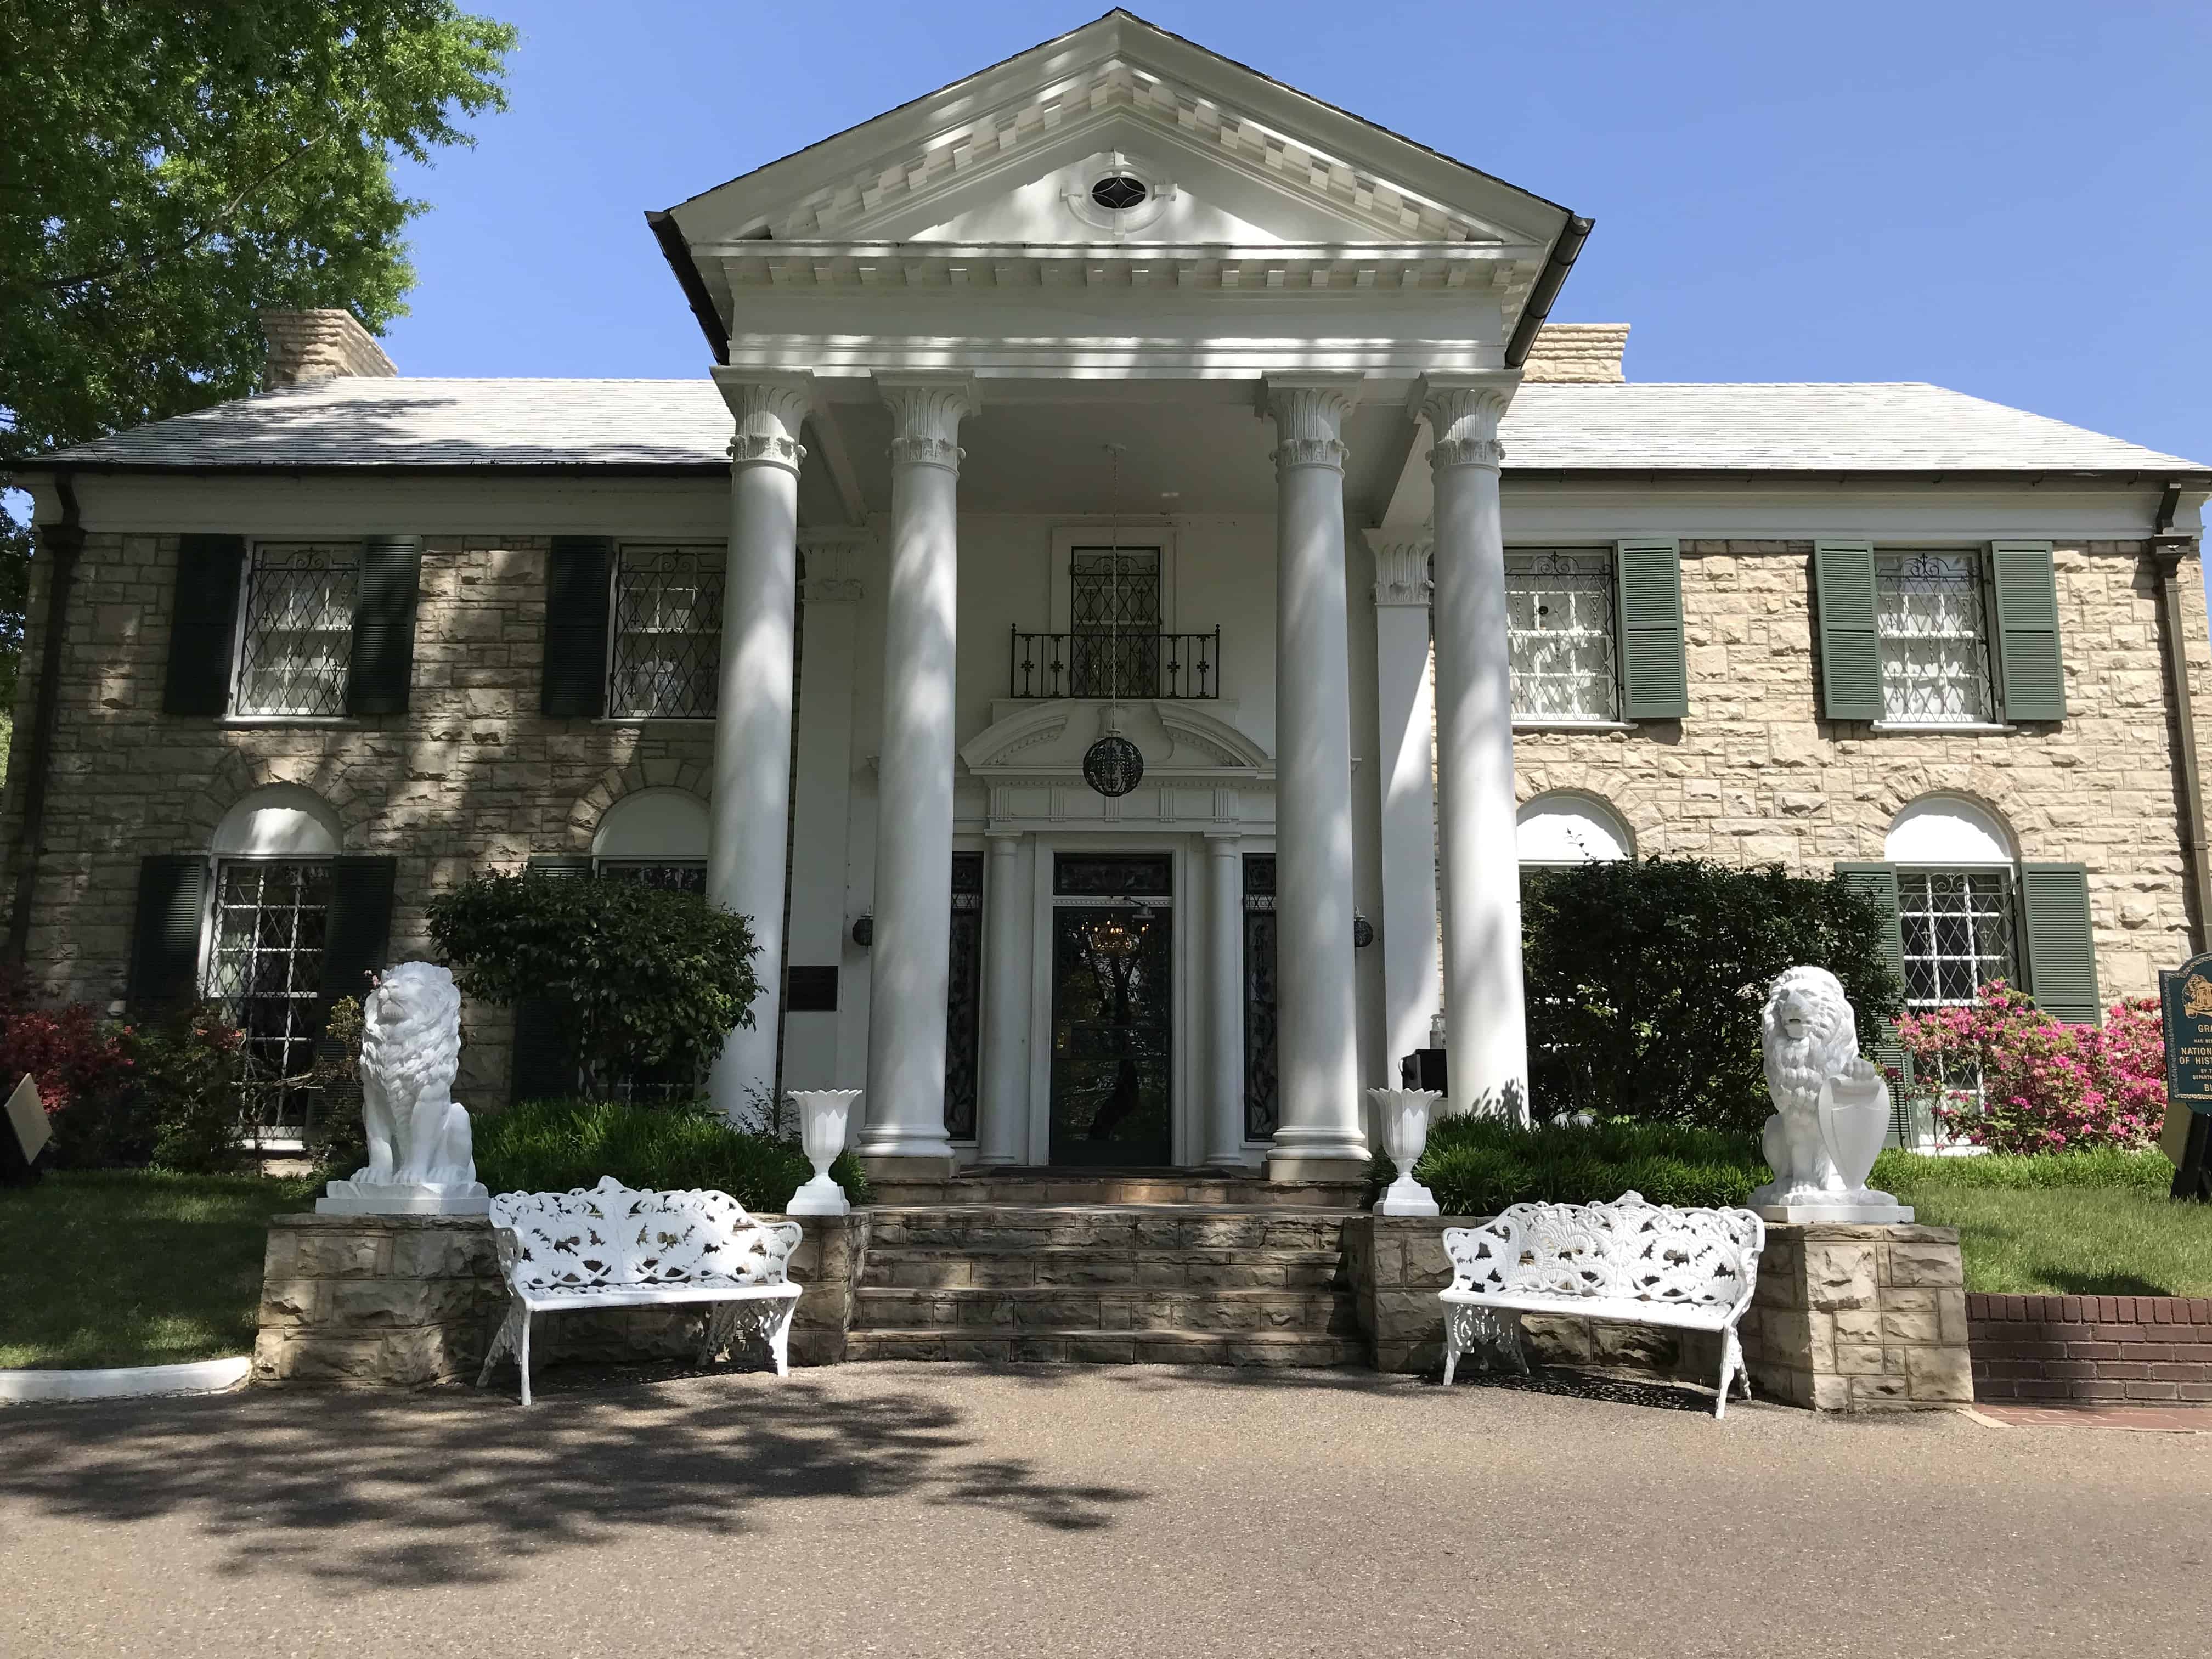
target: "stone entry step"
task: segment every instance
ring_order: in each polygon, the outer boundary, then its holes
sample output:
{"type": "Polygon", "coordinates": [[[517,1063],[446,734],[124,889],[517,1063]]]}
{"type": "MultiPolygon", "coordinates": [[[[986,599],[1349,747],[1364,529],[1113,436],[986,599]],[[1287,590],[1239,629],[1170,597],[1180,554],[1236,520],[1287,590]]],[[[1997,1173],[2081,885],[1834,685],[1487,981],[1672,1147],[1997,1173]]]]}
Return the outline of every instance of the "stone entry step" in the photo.
{"type": "Polygon", "coordinates": [[[884,1248],[879,1273],[871,1272],[870,1281],[882,1287],[904,1289],[1137,1286],[1158,1288],[1219,1288],[1319,1290],[1345,1288],[1342,1253],[1335,1249],[1109,1250],[1073,1246],[952,1247],[902,1245],[884,1248]]]}
{"type": "Polygon", "coordinates": [[[1289,1213],[1276,1210],[1123,1206],[877,1206],[871,1210],[871,1263],[880,1251],[909,1246],[994,1250],[1079,1248],[1095,1252],[1146,1250],[1340,1250],[1344,1222],[1357,1211],[1318,1211],[1289,1213]]]}
{"type": "Polygon", "coordinates": [[[848,1335],[847,1360],[930,1360],[1009,1363],[1136,1364],[1316,1368],[1365,1365],[1366,1346],[1361,1339],[1304,1332],[1258,1332],[1068,1330],[1008,1333],[981,1329],[944,1332],[854,1329],[848,1335]]]}
{"type": "Polygon", "coordinates": [[[1114,1331],[1311,1331],[1353,1337],[1358,1332],[1352,1297],[1334,1291],[1218,1288],[1168,1290],[1135,1286],[1082,1288],[1030,1286],[957,1289],[861,1288],[855,1305],[855,1328],[917,1331],[1049,1331],[1078,1329],[1114,1331]]]}
{"type": "Polygon", "coordinates": [[[1060,1168],[1000,1168],[967,1171],[946,1180],[915,1182],[882,1176],[872,1182],[878,1203],[888,1205],[992,1205],[1053,1206],[1086,1205],[1208,1206],[1265,1209],[1290,1208],[1357,1209],[1366,1185],[1361,1181],[1316,1181],[1272,1182],[1261,1175],[1201,1170],[1074,1170],[1060,1168]]]}

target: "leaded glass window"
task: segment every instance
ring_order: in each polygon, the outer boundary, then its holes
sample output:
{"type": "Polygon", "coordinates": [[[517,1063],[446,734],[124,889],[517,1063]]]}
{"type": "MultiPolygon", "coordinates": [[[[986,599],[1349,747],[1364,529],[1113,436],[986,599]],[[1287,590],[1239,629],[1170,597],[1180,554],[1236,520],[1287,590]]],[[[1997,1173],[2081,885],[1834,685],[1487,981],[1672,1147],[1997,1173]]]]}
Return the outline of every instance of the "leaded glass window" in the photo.
{"type": "Polygon", "coordinates": [[[1159,683],[1162,617],[1162,558],[1159,549],[1115,549],[1074,548],[1070,568],[1071,621],[1070,695],[1078,697],[1152,696],[1159,683]]]}
{"type": "Polygon", "coordinates": [[[1994,706],[1980,557],[1972,550],[1917,550],[1875,555],[1876,611],[1885,720],[1903,724],[1978,724],[1991,720],[1994,706]]]}
{"type": "Polygon", "coordinates": [[[1247,854],[1243,860],[1243,896],[1244,996],[1244,1124],[1247,1140],[1270,1139],[1278,1127],[1279,1103],[1277,1063],[1277,927],[1274,854],[1247,854]]]}
{"type": "Polygon", "coordinates": [[[1907,1008],[1917,1010],[1975,1002],[1990,980],[2015,978],[2012,882],[2008,870],[1899,870],[1898,878],[1907,1008]]]}
{"type": "Polygon", "coordinates": [[[217,899],[207,977],[207,995],[218,1005],[226,1021],[244,1032],[245,1090],[258,1129],[305,1129],[315,1090],[308,1079],[321,1027],[323,962],[332,868],[327,860],[223,861],[217,871],[217,899]]]}
{"type": "Polygon", "coordinates": [[[1610,553],[1601,549],[1535,549],[1509,551],[1506,556],[1508,635],[1514,718],[1525,720],[1612,721],[1619,720],[1620,703],[1616,655],[1613,580],[1610,553]]]}
{"type": "Polygon", "coordinates": [[[597,861],[595,872],[601,878],[630,882],[664,890],[704,895],[706,870],[704,863],[697,860],[659,860],[647,859],[603,859],[597,861]]]}
{"type": "Polygon", "coordinates": [[[945,1109],[946,1135],[956,1139],[973,1139],[977,1134],[982,913],[984,902],[982,854],[956,851],[952,859],[945,1109]]]}
{"type": "Polygon", "coordinates": [[[614,580],[614,610],[607,709],[613,718],[707,719],[714,714],[722,625],[725,555],[722,548],[626,544],[619,550],[614,580]]]}
{"type": "Polygon", "coordinates": [[[335,716],[344,714],[353,630],[360,581],[360,550],[358,544],[256,544],[246,575],[234,712],[241,715],[335,716]]]}

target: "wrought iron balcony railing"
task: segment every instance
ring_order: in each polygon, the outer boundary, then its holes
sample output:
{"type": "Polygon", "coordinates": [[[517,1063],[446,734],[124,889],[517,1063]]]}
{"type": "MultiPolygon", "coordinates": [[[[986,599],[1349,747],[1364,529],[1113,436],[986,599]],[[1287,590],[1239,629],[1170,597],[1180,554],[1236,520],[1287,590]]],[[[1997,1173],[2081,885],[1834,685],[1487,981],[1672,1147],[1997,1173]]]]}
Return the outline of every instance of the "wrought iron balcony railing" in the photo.
{"type": "Polygon", "coordinates": [[[1220,629],[1210,632],[1177,634],[1094,631],[1036,633],[1013,629],[1012,637],[1010,696],[1017,699],[1107,698],[1217,699],[1219,696],[1220,629]]]}

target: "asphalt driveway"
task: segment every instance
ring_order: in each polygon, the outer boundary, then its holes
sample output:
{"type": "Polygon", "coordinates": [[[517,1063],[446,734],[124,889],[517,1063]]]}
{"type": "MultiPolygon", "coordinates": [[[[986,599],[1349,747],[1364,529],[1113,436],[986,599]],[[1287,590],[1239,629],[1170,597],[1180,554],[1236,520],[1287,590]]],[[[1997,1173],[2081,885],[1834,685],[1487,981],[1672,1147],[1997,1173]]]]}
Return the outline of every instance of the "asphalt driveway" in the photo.
{"type": "Polygon", "coordinates": [[[1993,1427],[1956,1416],[1842,1422],[1754,1404],[1716,1425],[1688,1396],[1627,1388],[1607,1398],[1332,1373],[877,1364],[562,1389],[558,1373],[530,1413],[503,1395],[258,1392],[225,1397],[0,1410],[0,1651],[10,1656],[851,1655],[1765,1654],[2203,1654],[2212,1595],[2212,1436],[1993,1427]]]}

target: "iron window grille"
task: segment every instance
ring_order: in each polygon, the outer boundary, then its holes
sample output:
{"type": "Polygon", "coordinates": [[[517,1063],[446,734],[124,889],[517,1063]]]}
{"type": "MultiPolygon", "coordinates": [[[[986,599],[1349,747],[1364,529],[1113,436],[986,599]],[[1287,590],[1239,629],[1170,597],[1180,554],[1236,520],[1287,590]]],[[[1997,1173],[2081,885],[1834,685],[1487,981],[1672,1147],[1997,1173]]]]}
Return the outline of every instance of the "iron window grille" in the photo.
{"type": "Polygon", "coordinates": [[[1071,551],[1069,664],[1071,695],[1080,697],[1150,695],[1160,675],[1163,616],[1161,554],[1158,549],[1076,548],[1071,551]]]}
{"type": "Polygon", "coordinates": [[[328,717],[345,714],[354,623],[360,587],[360,549],[353,544],[255,544],[245,580],[233,713],[253,716],[328,717]]]}
{"type": "Polygon", "coordinates": [[[726,555],[722,548],[624,544],[618,551],[614,571],[607,710],[610,717],[629,719],[707,719],[715,713],[720,646],[726,555]]]}
{"type": "Polygon", "coordinates": [[[1506,557],[1509,653],[1514,716],[1516,720],[1612,722],[1620,719],[1620,698],[1615,638],[1614,587],[1611,554],[1603,550],[1542,549],[1509,552],[1506,557]]]}
{"type": "MultiPolygon", "coordinates": [[[[1898,884],[1906,1010],[1921,1012],[1978,1002],[1983,987],[1996,978],[2016,983],[2014,894],[2011,872],[2001,869],[1899,870],[1898,884]]],[[[1934,1151],[1954,1139],[1938,1121],[1915,1121],[1914,1091],[1899,1091],[1895,1103],[1893,1127],[1900,1146],[1934,1151]]],[[[1938,1064],[1931,1076],[1920,1063],[1917,1082],[1954,1101],[1980,1106],[1982,1081],[1978,1066],[1938,1064]]]]}
{"type": "Polygon", "coordinates": [[[706,864],[698,860],[634,859],[601,859],[595,863],[595,872],[600,878],[629,882],[663,890],[705,895],[706,864]]]}
{"type": "Polygon", "coordinates": [[[1995,709],[1981,559],[1972,550],[1918,550],[1875,555],[1876,618],[1885,721],[1904,724],[1982,724],[1990,721],[1995,709]]]}
{"type": "Polygon", "coordinates": [[[243,1032],[243,1088],[246,1129],[256,1138],[307,1136],[312,1129],[321,1089],[311,1077],[323,1022],[321,981],[332,868],[328,860],[256,860],[221,862],[205,990],[228,1022],[243,1032]]]}

